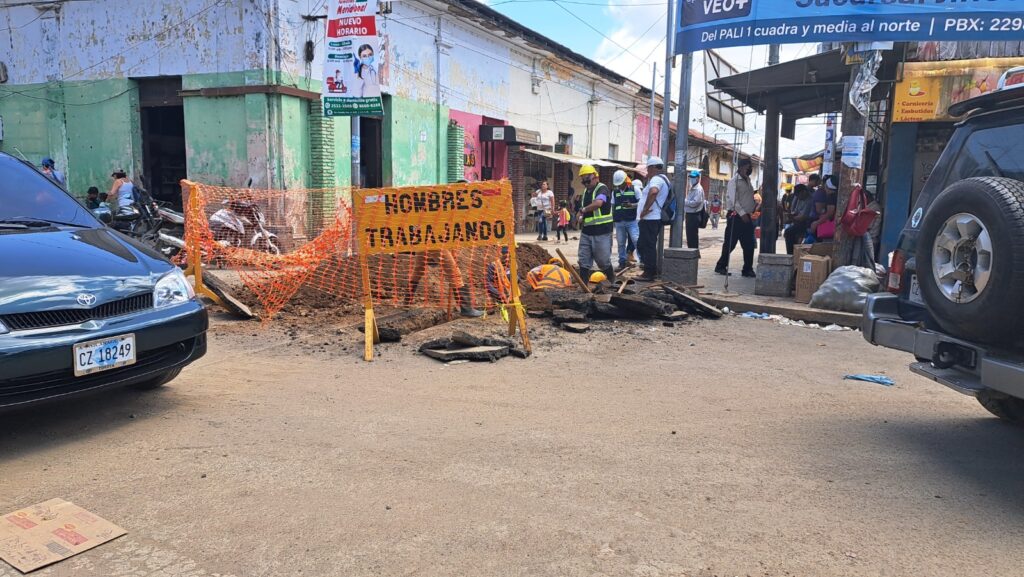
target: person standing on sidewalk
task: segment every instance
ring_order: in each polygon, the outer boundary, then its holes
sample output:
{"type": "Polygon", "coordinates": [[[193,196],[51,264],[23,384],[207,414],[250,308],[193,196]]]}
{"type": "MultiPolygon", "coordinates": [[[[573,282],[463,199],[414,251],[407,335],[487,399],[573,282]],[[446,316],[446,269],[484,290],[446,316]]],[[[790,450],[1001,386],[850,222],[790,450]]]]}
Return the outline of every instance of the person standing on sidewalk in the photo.
{"type": "Polygon", "coordinates": [[[638,251],[640,255],[641,264],[644,270],[641,280],[653,280],[659,275],[657,249],[658,238],[664,226],[661,213],[672,192],[670,183],[663,173],[665,168],[663,159],[653,156],[647,159],[647,171],[648,183],[644,190],[641,202],[642,209],[640,213],[638,251]]]}
{"type": "Polygon", "coordinates": [[[610,193],[606,185],[600,182],[596,169],[589,164],[580,168],[579,177],[584,187],[581,197],[582,206],[580,212],[582,226],[579,243],[578,257],[581,277],[585,280],[589,280],[595,262],[599,271],[604,273],[609,282],[614,282],[615,274],[611,262],[612,236],[614,225],[610,193]]]}
{"type": "Polygon", "coordinates": [[[541,240],[548,240],[547,233],[551,227],[549,221],[554,214],[555,204],[554,192],[550,190],[547,180],[540,181],[540,188],[537,195],[539,212],[538,218],[539,230],[543,230],[543,234],[541,240]]]}
{"type": "Polygon", "coordinates": [[[685,227],[687,247],[691,249],[699,249],[699,230],[701,222],[701,214],[705,209],[706,201],[704,191],[700,183],[700,171],[694,170],[689,173],[690,181],[690,189],[686,196],[684,212],[685,212],[685,227]]]}
{"type": "Polygon", "coordinates": [[[721,200],[719,195],[715,193],[710,204],[710,218],[713,230],[717,230],[720,218],[721,210],[721,200]]]}
{"type": "Polygon", "coordinates": [[[637,194],[624,171],[618,169],[613,176],[613,188],[612,193],[613,217],[616,240],[618,245],[618,269],[620,273],[627,265],[630,244],[637,244],[639,237],[639,225],[637,221],[637,194]]]}
{"type": "Polygon", "coordinates": [[[752,215],[757,206],[754,188],[749,178],[752,173],[752,162],[748,157],[739,160],[737,174],[728,182],[726,197],[727,218],[726,223],[725,242],[722,249],[722,254],[716,265],[715,272],[727,276],[730,257],[738,242],[742,245],[744,263],[742,273],[744,277],[756,277],[753,265],[753,259],[756,245],[754,224],[752,215]]]}

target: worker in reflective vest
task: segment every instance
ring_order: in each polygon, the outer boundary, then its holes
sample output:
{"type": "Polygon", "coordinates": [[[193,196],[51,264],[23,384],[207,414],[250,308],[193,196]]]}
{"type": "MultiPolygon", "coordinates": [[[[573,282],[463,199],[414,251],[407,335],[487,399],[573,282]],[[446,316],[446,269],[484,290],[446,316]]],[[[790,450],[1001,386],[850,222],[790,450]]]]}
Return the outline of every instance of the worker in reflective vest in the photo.
{"type": "Polygon", "coordinates": [[[613,176],[613,215],[615,235],[618,243],[618,271],[625,269],[631,256],[629,248],[631,244],[635,247],[639,238],[639,224],[637,220],[637,194],[632,184],[624,171],[618,169],[613,176]]]}
{"type": "Polygon", "coordinates": [[[582,223],[578,254],[580,274],[583,279],[589,279],[594,266],[605,274],[610,282],[614,282],[614,270],[611,263],[612,235],[614,226],[610,192],[605,184],[601,183],[596,169],[590,165],[584,165],[579,172],[579,177],[585,189],[582,195],[581,219],[582,223]]]}

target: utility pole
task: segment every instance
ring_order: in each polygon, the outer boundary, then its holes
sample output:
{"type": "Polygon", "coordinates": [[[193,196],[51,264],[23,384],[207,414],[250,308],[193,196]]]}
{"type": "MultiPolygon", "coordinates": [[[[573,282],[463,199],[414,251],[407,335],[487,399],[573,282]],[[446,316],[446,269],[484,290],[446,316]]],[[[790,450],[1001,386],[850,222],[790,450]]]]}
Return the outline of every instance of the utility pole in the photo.
{"type": "Polygon", "coordinates": [[[352,189],[362,188],[361,175],[361,141],[360,116],[352,116],[350,124],[351,138],[351,163],[350,170],[351,174],[350,179],[352,189]]]}
{"type": "Polygon", "coordinates": [[[679,83],[679,106],[677,116],[677,129],[676,150],[674,151],[676,168],[672,187],[677,200],[677,214],[671,228],[669,246],[673,248],[683,247],[684,218],[684,209],[687,179],[686,174],[688,158],[688,136],[690,120],[690,109],[693,53],[687,52],[682,54],[682,67],[679,83]]]}
{"type": "Polygon", "coordinates": [[[670,141],[670,121],[672,86],[672,71],[674,67],[673,34],[673,1],[668,1],[667,6],[667,29],[665,58],[662,125],[659,156],[666,161],[666,170],[672,162],[671,153],[669,149],[670,141]]]}
{"type": "Polygon", "coordinates": [[[649,122],[649,132],[646,152],[648,157],[653,156],[654,123],[655,115],[655,98],[656,76],[657,65],[655,61],[652,72],[651,95],[650,109],[649,122]]]}
{"type": "Polygon", "coordinates": [[[776,65],[780,63],[780,46],[776,44],[769,46],[768,65],[772,66],[776,65]]]}
{"type": "Polygon", "coordinates": [[[834,166],[833,173],[839,176],[839,187],[836,214],[836,225],[833,259],[837,267],[849,264],[852,258],[852,245],[855,239],[844,234],[839,222],[844,212],[853,189],[861,183],[863,170],[863,138],[854,140],[848,137],[866,135],[867,125],[867,116],[861,113],[853,104],[849,96],[852,90],[856,89],[856,80],[862,66],[856,65],[851,67],[849,82],[844,92],[846,96],[843,107],[841,128],[843,149],[837,160],[838,166],[834,166]],[[847,155],[861,157],[861,168],[851,168],[841,159],[847,155]],[[855,153],[851,150],[853,141],[861,147],[855,153]]]}

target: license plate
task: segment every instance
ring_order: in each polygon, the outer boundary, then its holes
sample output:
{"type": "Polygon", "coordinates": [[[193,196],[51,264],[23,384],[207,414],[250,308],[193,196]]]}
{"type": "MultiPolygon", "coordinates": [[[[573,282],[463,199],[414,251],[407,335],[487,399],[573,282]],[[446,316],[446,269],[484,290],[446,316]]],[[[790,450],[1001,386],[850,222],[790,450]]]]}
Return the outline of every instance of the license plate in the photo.
{"type": "Polygon", "coordinates": [[[76,344],[73,348],[74,373],[76,377],[113,369],[134,364],[136,360],[135,339],[134,334],[129,334],[76,344]]]}
{"type": "Polygon", "coordinates": [[[919,282],[916,274],[911,275],[910,289],[908,296],[910,301],[914,303],[922,306],[925,304],[921,295],[919,282]]]}

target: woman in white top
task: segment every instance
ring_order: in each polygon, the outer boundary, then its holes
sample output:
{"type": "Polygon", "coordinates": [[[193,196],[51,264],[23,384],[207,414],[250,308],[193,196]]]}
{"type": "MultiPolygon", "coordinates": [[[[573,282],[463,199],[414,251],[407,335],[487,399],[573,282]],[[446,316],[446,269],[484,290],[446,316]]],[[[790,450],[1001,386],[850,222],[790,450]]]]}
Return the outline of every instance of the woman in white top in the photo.
{"type": "Polygon", "coordinates": [[[705,209],[705,194],[700,182],[700,171],[694,170],[689,173],[690,188],[687,194],[684,207],[685,217],[685,227],[687,247],[691,249],[695,249],[699,248],[699,232],[702,211],[705,209]]]}

